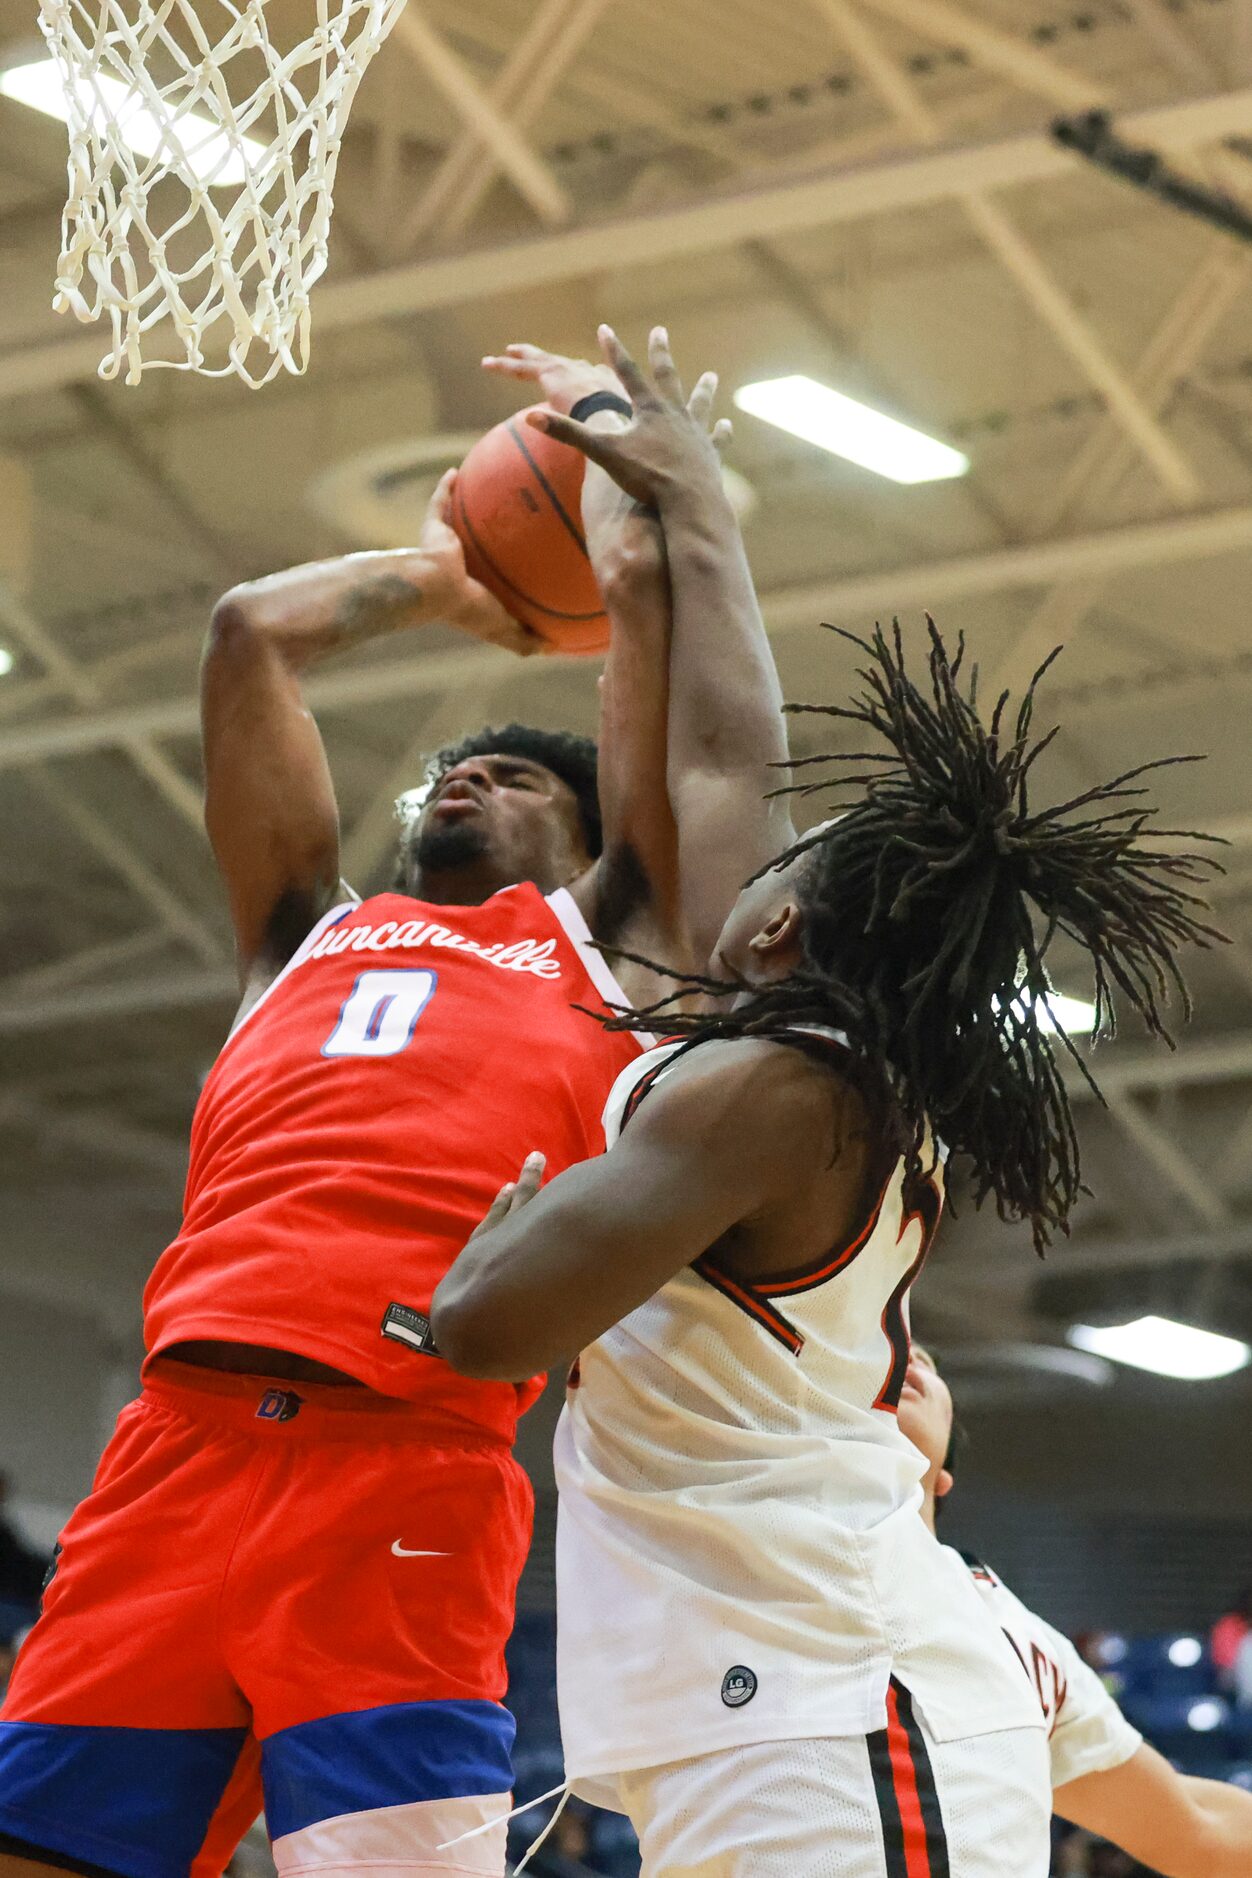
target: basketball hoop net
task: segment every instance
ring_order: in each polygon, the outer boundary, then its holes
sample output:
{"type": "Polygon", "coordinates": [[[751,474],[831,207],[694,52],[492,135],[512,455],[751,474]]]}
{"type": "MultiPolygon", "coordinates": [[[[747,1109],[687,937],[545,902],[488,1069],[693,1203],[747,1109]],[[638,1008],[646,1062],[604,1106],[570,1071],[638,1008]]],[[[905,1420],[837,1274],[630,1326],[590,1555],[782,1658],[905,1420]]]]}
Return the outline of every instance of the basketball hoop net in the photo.
{"type": "Polygon", "coordinates": [[[326,267],[334,181],[344,123],[359,81],[405,0],[317,0],[317,30],[284,53],[271,40],[262,0],[41,0],[40,24],[64,82],[69,138],[69,187],[53,306],[87,321],[109,318],[113,340],[99,373],[137,383],[145,370],[159,365],[216,376],[234,374],[256,388],[282,370],[303,374],[309,357],[311,287],[326,267]]]}

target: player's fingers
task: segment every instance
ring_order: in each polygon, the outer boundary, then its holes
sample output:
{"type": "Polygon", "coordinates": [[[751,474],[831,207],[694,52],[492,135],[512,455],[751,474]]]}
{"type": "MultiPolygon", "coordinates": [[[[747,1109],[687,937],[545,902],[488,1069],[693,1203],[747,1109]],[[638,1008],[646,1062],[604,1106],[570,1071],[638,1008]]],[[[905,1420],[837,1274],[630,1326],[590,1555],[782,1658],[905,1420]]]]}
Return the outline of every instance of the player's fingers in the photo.
{"type": "Polygon", "coordinates": [[[717,373],[709,371],[702,374],[694,387],[687,404],[687,409],[690,416],[703,427],[707,429],[719,381],[717,373]]]}
{"type": "Polygon", "coordinates": [[[649,336],[648,348],[650,365],[657,388],[671,402],[682,405],[686,402],[682,382],[672,356],[667,329],[661,325],[653,328],[649,336]]]}
{"type": "Polygon", "coordinates": [[[482,368],[492,374],[525,380],[536,380],[541,374],[547,361],[541,356],[530,358],[488,355],[482,359],[482,368]]]}
{"type": "Polygon", "coordinates": [[[718,421],[711,434],[711,440],[720,457],[723,456],[733,441],[733,422],[726,417],[718,421]]]}
{"type": "Polygon", "coordinates": [[[476,635],[485,642],[523,658],[540,655],[549,649],[546,641],[528,627],[514,619],[501,609],[499,618],[476,635]]]}
{"type": "Polygon", "coordinates": [[[509,1181],[499,1191],[476,1231],[484,1233],[500,1223],[508,1214],[515,1189],[515,1183],[509,1181]]]}
{"type": "Polygon", "coordinates": [[[618,376],[632,403],[636,406],[654,400],[655,395],[652,387],[622,342],[611,327],[605,324],[599,327],[598,334],[603,355],[618,376]]]}
{"type": "Polygon", "coordinates": [[[590,460],[610,471],[617,455],[612,446],[615,433],[593,430],[581,422],[541,406],[526,414],[526,423],[577,449],[590,460]]]}
{"type": "Polygon", "coordinates": [[[528,627],[506,614],[500,626],[490,634],[489,642],[520,657],[530,657],[540,655],[549,649],[547,642],[528,627]]]}
{"type": "Polygon", "coordinates": [[[546,650],[546,642],[507,612],[497,599],[478,582],[470,582],[468,591],[470,600],[456,616],[455,624],[479,640],[524,657],[532,656],[546,650]]]}
{"type": "Polygon", "coordinates": [[[457,468],[453,467],[444,472],[435,488],[429,503],[429,514],[448,525],[451,526],[453,496],[457,477],[457,468]]]}
{"type": "Polygon", "coordinates": [[[546,1158],[541,1152],[535,1151],[528,1155],[511,1193],[508,1208],[510,1214],[517,1211],[535,1197],[541,1186],[546,1166],[546,1158]]]}

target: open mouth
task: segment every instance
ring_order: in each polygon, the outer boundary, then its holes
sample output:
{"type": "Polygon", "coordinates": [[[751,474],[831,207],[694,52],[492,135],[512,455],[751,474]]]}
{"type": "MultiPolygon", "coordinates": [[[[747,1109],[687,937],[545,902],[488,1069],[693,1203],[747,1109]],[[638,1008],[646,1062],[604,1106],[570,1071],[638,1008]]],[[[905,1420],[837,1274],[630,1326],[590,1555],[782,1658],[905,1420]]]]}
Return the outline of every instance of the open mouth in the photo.
{"type": "Polygon", "coordinates": [[[478,811],[483,807],[479,795],[466,784],[452,784],[446,793],[442,794],[433,805],[430,812],[434,814],[447,812],[471,810],[478,811]]]}

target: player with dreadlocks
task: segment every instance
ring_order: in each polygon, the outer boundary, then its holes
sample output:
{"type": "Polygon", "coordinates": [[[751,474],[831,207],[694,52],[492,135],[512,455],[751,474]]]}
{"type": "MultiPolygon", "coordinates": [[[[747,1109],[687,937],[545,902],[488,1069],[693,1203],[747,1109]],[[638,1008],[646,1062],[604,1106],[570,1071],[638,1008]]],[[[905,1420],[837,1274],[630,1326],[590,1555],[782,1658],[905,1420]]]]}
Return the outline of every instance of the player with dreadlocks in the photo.
{"type": "MultiPolygon", "coordinates": [[[[464,1854],[442,1852],[464,1827],[507,1809],[513,1722],[502,1704],[514,1592],[530,1536],[530,1485],[510,1453],[517,1420],[543,1387],[469,1381],[438,1359],[426,1319],[434,1286],[527,1148],[542,1146],[554,1169],[600,1151],[602,1109],[621,1068],[643,1053],[639,1036],[607,1032],[576,1007],[656,995],[650,975],[613,977],[593,939],[665,955],[684,944],[665,756],[669,613],[663,542],[598,470],[583,479],[582,523],[613,631],[602,691],[601,744],[518,725],[477,734],[435,757],[392,890],[359,901],[341,886],[339,819],[327,756],[302,690],[309,672],[332,654],[442,620],[526,651],[526,637],[468,572],[449,519],[454,480],[440,483],[417,546],[295,567],[230,590],[216,607],[202,671],[206,820],[234,924],[244,1004],[197,1104],[183,1222],[145,1289],[145,1389],[123,1412],[89,1494],[65,1526],[43,1608],[0,1713],[0,1875],[19,1878],[57,1869],[134,1878],[220,1873],[262,1805],[282,1873],[502,1874],[507,1850],[502,1823],[464,1854]]],[[[605,370],[524,347],[508,358],[564,409],[581,402],[594,428],[620,423],[630,408],[605,370]]],[[[708,420],[716,381],[704,377],[692,397],[708,420]]]]}
{"type": "Polygon", "coordinates": [[[1015,715],[1002,698],[983,721],[972,675],[932,627],[920,672],[899,630],[861,641],[860,691],[848,705],[815,708],[856,729],[859,749],[816,761],[852,770],[831,821],[798,839],[772,767],[786,761],[778,685],[712,448],[688,418],[664,334],[655,333],[648,379],[608,336],[605,345],[636,406],[632,427],[605,439],[547,420],[662,517],[673,600],[668,754],[677,811],[684,775],[701,768],[707,819],[679,836],[684,908],[714,963],[677,987],[705,1007],[620,1014],[620,1026],[665,1025],[676,1037],[620,1076],[605,1117],[610,1151],[539,1188],[537,1156],[504,1194],[436,1292],[432,1328],[446,1358],[472,1375],[510,1379],[581,1348],[557,1441],[559,1680],[567,1772],[577,1792],[630,1814],[652,1878],[1045,1878],[1050,1807],[1047,1744],[1038,1702],[970,1578],[918,1519],[923,1461],[896,1423],[909,1357],[908,1299],[937,1229],[948,1152],[970,1164],[975,1195],[1032,1224],[1037,1246],[1065,1225],[1080,1188],[1077,1149],[1054,1044],[1041,1025],[1052,939],[1063,931],[1090,956],[1102,1022],[1115,995],[1162,1035],[1167,994],[1182,991],[1176,950],[1214,938],[1194,889],[1205,864],[1156,841],[1138,770],[1056,807],[1031,801],[1034,765],[1050,739],[1030,736],[1035,684],[1015,715]]]}
{"type": "Polygon", "coordinates": [[[726,930],[718,955],[728,964],[754,922],[786,890],[803,925],[801,952],[786,974],[755,985],[747,975],[684,977],[677,997],[698,990],[712,1006],[695,1014],[673,1011],[673,998],[616,1020],[623,1027],[663,1028],[694,1043],[715,1038],[801,1037],[816,1027],[836,1027],[859,1063],[858,1080],[877,1094],[877,1121],[917,1177],[930,1131],[970,1163],[976,1204],[993,1195],[1002,1219],[1030,1221],[1037,1250],[1066,1225],[1080,1190],[1079,1150],[1052,1034],[1093,1090],[1091,1071],[1050,1014],[1045,956],[1058,931],[1082,945],[1094,974],[1097,1033],[1115,1034],[1114,985],[1155,1035],[1169,1042],[1161,1005],[1171,989],[1189,1017],[1190,1005],[1175,949],[1221,938],[1198,915],[1206,903],[1190,890],[1214,865],[1204,856],[1144,844],[1179,832],[1155,830],[1136,779],[1189,757],[1150,761],[1068,802],[1030,812],[1029,771],[1056,732],[1032,743],[1029,733],[1037,685],[1057,653],[1036,674],[1011,724],[1003,693],[985,729],[976,709],[977,674],[962,688],[963,641],[952,659],[929,616],[928,688],[909,679],[899,625],[866,641],[842,632],[867,658],[864,697],[849,706],[787,706],[852,722],[881,736],[887,749],[803,758],[803,765],[869,764],[866,774],[783,791],[799,795],[841,786],[864,792],[830,821],[796,841],[749,885],[726,930]]]}

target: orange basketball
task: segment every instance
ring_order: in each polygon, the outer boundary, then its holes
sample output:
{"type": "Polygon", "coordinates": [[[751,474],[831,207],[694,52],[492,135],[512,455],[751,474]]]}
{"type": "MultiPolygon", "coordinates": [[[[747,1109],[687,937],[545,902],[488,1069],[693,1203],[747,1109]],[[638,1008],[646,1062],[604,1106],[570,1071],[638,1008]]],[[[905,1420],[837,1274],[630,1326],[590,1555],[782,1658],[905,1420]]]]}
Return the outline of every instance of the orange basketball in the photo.
{"type": "Polygon", "coordinates": [[[467,455],[456,478],[452,523],[464,547],[467,570],[496,596],[509,613],[564,653],[599,653],[608,646],[609,626],[585,544],[581,516],[581,492],[585,463],[578,451],[527,425],[522,411],[485,434],[467,455]]]}

